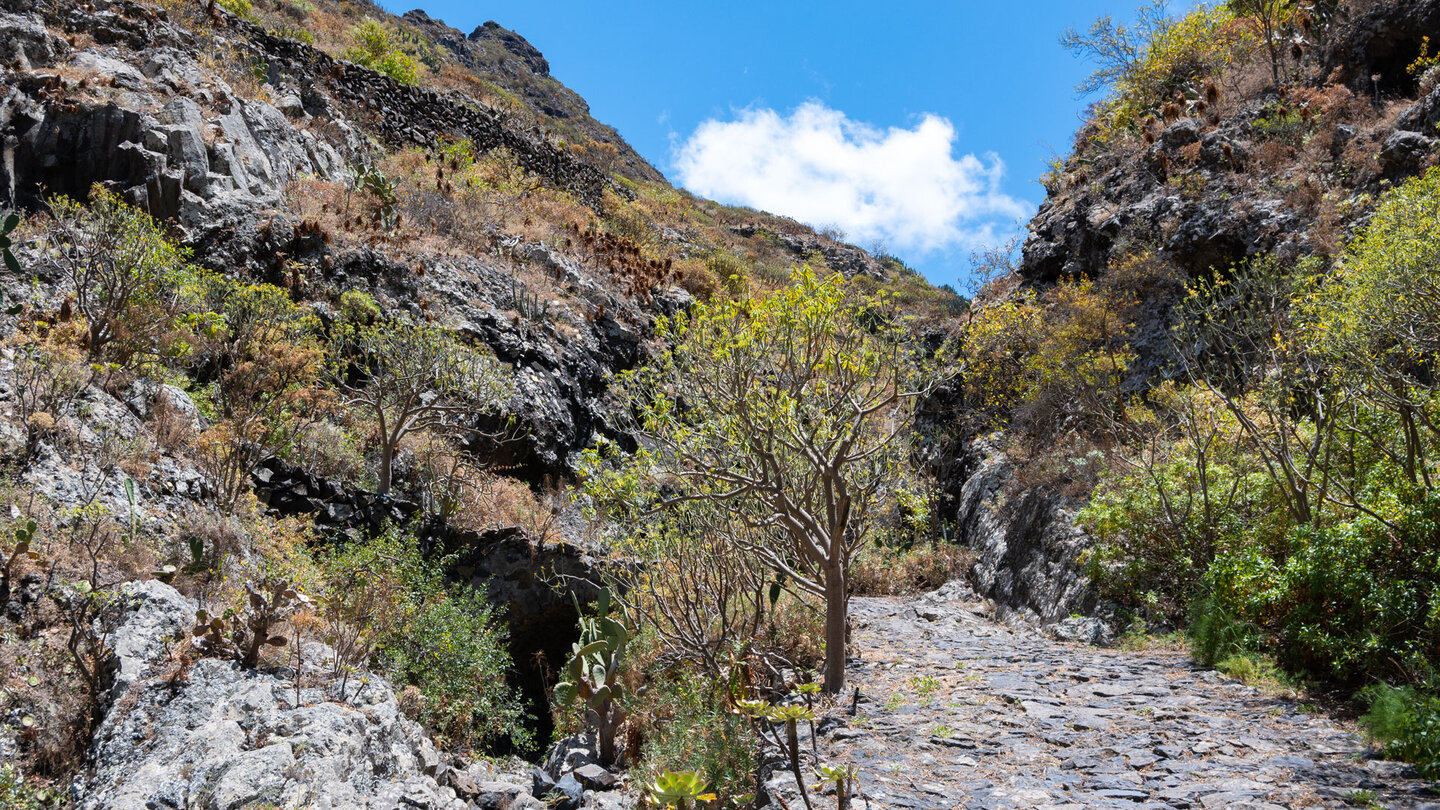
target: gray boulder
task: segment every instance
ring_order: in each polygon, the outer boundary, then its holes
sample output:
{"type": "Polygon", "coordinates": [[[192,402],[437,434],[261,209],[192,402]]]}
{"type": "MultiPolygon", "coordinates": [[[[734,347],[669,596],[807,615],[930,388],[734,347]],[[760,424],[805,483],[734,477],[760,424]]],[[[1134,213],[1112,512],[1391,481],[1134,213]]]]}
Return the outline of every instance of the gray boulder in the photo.
{"type": "MultiPolygon", "coordinates": [[[[118,671],[109,706],[92,748],[93,770],[76,781],[72,792],[78,808],[134,810],[162,807],[222,810],[265,804],[328,809],[409,807],[460,810],[471,805],[434,778],[440,758],[418,725],[401,715],[393,689],[382,677],[353,678],[345,696],[332,684],[302,687],[297,705],[293,670],[245,671],[228,661],[204,658],[185,672],[171,666],[168,655],[172,639],[192,622],[195,605],[168,586],[158,582],[128,583],[123,594],[129,611],[111,640],[118,671]]],[[[304,646],[304,658],[319,664],[334,652],[319,644],[304,646]]],[[[518,795],[529,791],[523,784],[504,788],[487,784],[485,793],[518,795]]],[[[310,683],[324,683],[320,669],[309,666],[303,671],[310,683]]]]}
{"type": "Polygon", "coordinates": [[[1408,176],[1419,172],[1424,165],[1426,159],[1434,150],[1440,141],[1413,131],[1400,130],[1387,137],[1381,147],[1378,157],[1387,177],[1396,178],[1408,176]]]}
{"type": "Polygon", "coordinates": [[[1094,617],[1073,616],[1051,625],[1047,628],[1051,636],[1057,640],[1096,646],[1106,646],[1114,641],[1114,629],[1104,620],[1094,617]]]}

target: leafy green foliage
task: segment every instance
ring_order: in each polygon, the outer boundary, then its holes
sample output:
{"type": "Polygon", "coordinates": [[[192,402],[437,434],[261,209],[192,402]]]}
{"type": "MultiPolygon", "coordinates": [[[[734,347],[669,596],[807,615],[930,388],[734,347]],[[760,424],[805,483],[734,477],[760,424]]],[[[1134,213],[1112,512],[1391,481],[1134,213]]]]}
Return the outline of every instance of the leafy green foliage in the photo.
{"type": "Polygon", "coordinates": [[[377,537],[354,543],[324,563],[326,585],[324,603],[327,620],[351,624],[360,634],[362,660],[372,651],[379,666],[397,682],[418,687],[423,696],[419,717],[443,745],[479,749],[506,737],[522,748],[529,743],[522,703],[515,689],[506,683],[506,674],[512,665],[506,647],[507,631],[481,593],[469,587],[446,585],[444,573],[450,558],[426,559],[411,534],[394,528],[377,537]]]}
{"type": "Polygon", "coordinates": [[[1409,687],[1392,687],[1385,684],[1379,684],[1366,690],[1364,695],[1369,701],[1369,710],[1361,721],[1370,737],[1383,744],[1386,756],[1415,763],[1420,776],[1429,779],[1440,779],[1440,698],[1409,687]]]}
{"type": "Polygon", "coordinates": [[[1128,76],[1140,69],[1150,44],[1166,33],[1175,23],[1168,13],[1166,0],[1152,0],[1136,9],[1134,25],[1119,24],[1109,14],[1096,19],[1084,35],[1072,28],[1067,29],[1060,39],[1062,46],[1096,64],[1096,71],[1076,88],[1077,93],[1085,95],[1118,85],[1128,76]]]}
{"type": "Polygon", "coordinates": [[[1440,580],[1440,498],[1432,497],[1424,501],[1397,507],[1393,528],[1365,514],[1332,525],[1300,528],[1295,534],[1296,546],[1286,565],[1280,583],[1278,630],[1283,642],[1283,660],[1295,669],[1351,685],[1368,676],[1422,682],[1434,676],[1440,642],[1440,605],[1435,586],[1440,580]]]}
{"type": "Polygon", "coordinates": [[[790,285],[768,296],[713,302],[659,323],[656,330],[674,346],[622,382],[638,415],[636,427],[648,448],[617,466],[595,449],[584,460],[587,490],[616,515],[638,526],[648,513],[704,502],[716,512],[715,528],[737,555],[748,555],[826,605],[826,688],[833,692],[843,686],[846,578],[852,560],[895,481],[904,456],[897,437],[907,406],[935,381],[919,374],[905,343],[900,315],[885,298],[852,298],[841,276],[824,277],[804,266],[796,270],[790,285]]]}
{"type": "Polygon", "coordinates": [[[1190,635],[1193,653],[1198,660],[1209,666],[1253,652],[1261,642],[1261,628],[1237,618],[1222,601],[1212,598],[1197,601],[1190,623],[1190,635]]]}
{"type": "Polygon", "coordinates": [[[379,653],[392,675],[419,688],[424,696],[422,719],[445,745],[477,747],[505,737],[521,748],[529,743],[522,706],[514,690],[506,685],[505,674],[512,665],[505,645],[507,636],[482,592],[462,587],[421,604],[406,631],[381,647],[379,653]]]}
{"type": "Polygon", "coordinates": [[[74,293],[76,311],[85,319],[88,329],[85,342],[92,361],[107,360],[126,365],[159,360],[186,349],[183,343],[176,343],[176,319],[193,306],[194,272],[188,264],[189,252],[171,244],[149,216],[98,184],[91,191],[88,207],[63,196],[49,200],[52,221],[45,229],[49,260],[55,262],[74,293]]]}
{"type": "Polygon", "coordinates": [[[1124,340],[1133,327],[1128,317],[1135,304],[1134,297],[1083,278],[1063,282],[1041,296],[1025,293],[981,309],[966,330],[963,350],[966,397],[976,410],[992,419],[1013,413],[1016,403],[1025,403],[1035,412],[1030,421],[1044,421],[1065,410],[1081,406],[1096,414],[1119,409],[1119,386],[1134,355],[1124,340]]]}
{"type": "Polygon", "coordinates": [[[1114,62],[1110,82],[1116,90],[1103,105],[1100,123],[1106,133],[1136,129],[1148,117],[1161,115],[1163,107],[1181,98],[1187,106],[1203,97],[1203,81],[1231,61],[1237,53],[1248,46],[1252,36],[1229,8],[1202,5],[1177,21],[1146,25],[1145,44],[1133,40],[1126,47],[1131,52],[1143,51],[1143,55],[1114,62]]]}
{"type": "Polygon", "coordinates": [[[418,80],[418,66],[413,58],[403,50],[389,30],[374,18],[367,18],[352,30],[351,35],[354,44],[342,54],[342,58],[384,74],[404,84],[415,85],[418,80]]]}
{"type": "Polygon", "coordinates": [[[9,810],[40,810],[42,805],[36,791],[28,785],[21,771],[7,761],[0,765],[0,806],[9,810]]]}
{"type": "Polygon", "coordinates": [[[659,675],[648,682],[645,691],[630,700],[631,722],[643,729],[643,744],[640,751],[640,772],[644,783],[651,783],[668,771],[690,771],[695,773],[719,795],[729,797],[741,796],[754,788],[755,742],[747,719],[727,710],[726,685],[689,669],[679,671],[659,675]]]}
{"type": "Polygon", "coordinates": [[[464,429],[464,422],[478,414],[493,412],[512,395],[512,372],[485,347],[466,344],[451,330],[398,317],[366,323],[345,323],[337,330],[332,348],[334,384],[341,390],[347,406],[358,408],[372,418],[379,435],[380,462],[378,491],[383,495],[390,491],[394,455],[404,437],[425,429],[447,435],[464,429]]]}
{"type": "Polygon", "coordinates": [[[207,389],[216,423],[195,440],[196,456],[214,483],[221,505],[232,510],[250,489],[250,474],[268,456],[287,453],[308,424],[323,413],[331,397],[319,384],[325,361],[316,316],[292,303],[287,292],[271,284],[242,284],[208,272],[201,277],[204,313],[190,317],[193,348],[189,352],[194,367],[210,371],[213,381],[207,389]]]}
{"type": "Polygon", "coordinates": [[[253,22],[258,22],[258,17],[255,12],[251,0],[217,0],[217,4],[226,11],[240,18],[253,22]]]}
{"type": "Polygon", "coordinates": [[[1105,594],[1118,601],[1134,603],[1137,597],[1155,593],[1159,609],[1171,619],[1183,618],[1188,601],[1202,594],[1203,576],[1217,556],[1283,537],[1286,526],[1274,523],[1278,502],[1271,479],[1258,467],[1244,442],[1235,440],[1240,431],[1235,417],[1213,393],[1193,387],[1164,384],[1151,393],[1151,406],[1131,405],[1126,412],[1129,428],[1144,439],[1131,448],[1121,448],[1112,454],[1110,466],[1079,515],[1079,521],[1098,541],[1086,559],[1089,574],[1105,594]]]}
{"type": "Polygon", "coordinates": [[[1313,259],[1291,266],[1264,259],[1193,282],[1179,310],[1173,335],[1178,379],[1154,388],[1144,402],[1128,402],[1098,486],[1079,519],[1098,541],[1087,562],[1100,591],[1138,611],[1187,619],[1196,658],[1244,679],[1272,679],[1276,663],[1289,673],[1355,689],[1379,682],[1401,684],[1401,691],[1375,691],[1371,723],[1391,754],[1433,764],[1440,734],[1433,688],[1440,663],[1440,488],[1440,286],[1433,269],[1440,255],[1440,171],[1434,170],[1384,194],[1372,219],[1332,267],[1313,259]]]}
{"type": "Polygon", "coordinates": [[[353,289],[342,292],[339,302],[339,308],[342,321],[349,324],[364,325],[369,325],[381,316],[381,309],[372,296],[362,291],[353,289]]]}

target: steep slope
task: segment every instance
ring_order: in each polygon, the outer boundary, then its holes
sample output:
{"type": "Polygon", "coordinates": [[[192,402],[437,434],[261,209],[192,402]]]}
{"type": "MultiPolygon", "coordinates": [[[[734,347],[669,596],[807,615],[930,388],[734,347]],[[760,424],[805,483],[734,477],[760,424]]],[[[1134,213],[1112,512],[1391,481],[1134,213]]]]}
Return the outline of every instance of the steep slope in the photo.
{"type": "MultiPolygon", "coordinates": [[[[1090,317],[1085,351],[1123,358],[1114,396],[1141,396],[1160,381],[1181,375],[1171,331],[1188,286],[1257,261],[1297,267],[1308,259],[1333,263],[1367,222],[1383,193],[1435,165],[1440,157],[1440,90],[1410,66],[1423,56],[1426,39],[1440,41],[1440,4],[1423,2],[1342,3],[1323,25],[1318,19],[1293,32],[1297,44],[1285,50],[1281,86],[1272,84],[1269,61],[1261,51],[1211,72],[1185,76],[1125,128],[1107,124],[1105,106],[1077,133],[1074,151],[1043,179],[1048,195],[1028,229],[1015,270],[981,294],[979,304],[998,314],[1008,305],[1033,306],[1054,324],[1090,317]],[[1058,297],[1092,282],[1078,304],[1110,311],[1113,335],[1098,330],[1103,317],[1077,315],[1076,302],[1058,297]]],[[[1021,395],[987,418],[975,416],[990,410],[960,384],[938,412],[969,414],[947,463],[957,470],[949,490],[966,541],[983,552],[977,574],[985,594],[1007,607],[1054,623],[1074,612],[1104,612],[1079,563],[1095,542],[1073,524],[1076,513],[1087,504],[1097,465],[1083,459],[1111,449],[1117,438],[1094,438],[1111,427],[1096,426],[1074,389],[1063,403],[1021,395]],[[1008,424],[1013,442],[972,441],[964,436],[1008,424]]],[[[1245,42],[1252,25],[1242,19],[1225,23],[1221,36],[1245,42]]],[[[1063,363],[1083,363],[1081,348],[1074,351],[1063,363]]]]}
{"type": "Polygon", "coordinates": [[[415,26],[422,35],[444,47],[462,67],[475,76],[511,93],[536,114],[542,126],[584,147],[583,152],[587,159],[605,169],[638,181],[664,181],[663,176],[635,152],[614,129],[592,118],[585,100],[551,76],[548,63],[540,52],[520,35],[489,20],[466,36],[418,9],[407,12],[401,19],[415,26]]]}
{"type": "Polygon", "coordinates": [[[25,214],[0,282],[7,311],[0,326],[0,451],[11,518],[34,539],[1,548],[0,785],[14,785],[12,768],[89,806],[242,806],[307,802],[332,792],[337,806],[530,806],[528,774],[496,773],[465,758],[474,749],[529,752],[549,739],[548,672],[568,655],[577,617],[571,595],[593,597],[594,552],[568,490],[578,452],[602,435],[629,445],[608,392],[614,376],[645,361],[658,319],[702,298],[775,287],[802,261],[902,294],[916,314],[939,323],[956,302],[909,270],[782,218],[696,199],[672,187],[549,74],[544,58],[517,35],[489,24],[467,38],[418,12],[396,19],[365,3],[0,2],[0,208],[25,214]],[[392,492],[376,494],[381,428],[339,393],[365,384],[338,349],[348,329],[379,322],[415,325],[500,362],[511,383],[499,408],[470,408],[397,448],[392,492]],[[343,599],[370,598],[341,552],[401,528],[411,551],[444,561],[445,584],[388,581],[382,607],[351,604],[347,616],[303,610],[304,640],[263,639],[258,668],[237,662],[207,623],[262,610],[243,588],[285,582],[343,599]],[[346,58],[368,16],[421,67],[404,81],[346,58]],[[504,703],[443,725],[454,699],[444,666],[465,655],[485,676],[459,702],[492,688],[504,703]],[[158,265],[132,298],[96,292],[97,278],[137,254],[158,265]],[[384,622],[404,617],[454,654],[420,667],[403,632],[383,652],[384,622]],[[244,351],[221,337],[253,316],[266,324],[244,351]],[[139,253],[74,247],[81,235],[124,242],[139,253]],[[239,401],[221,392],[224,382],[263,368],[239,401]],[[284,408],[250,423],[239,412],[279,400],[284,408]],[[528,713],[528,728],[469,733],[528,713]],[[108,327],[96,301],[119,302],[108,327]],[[210,638],[207,653],[175,635],[210,638]]]}

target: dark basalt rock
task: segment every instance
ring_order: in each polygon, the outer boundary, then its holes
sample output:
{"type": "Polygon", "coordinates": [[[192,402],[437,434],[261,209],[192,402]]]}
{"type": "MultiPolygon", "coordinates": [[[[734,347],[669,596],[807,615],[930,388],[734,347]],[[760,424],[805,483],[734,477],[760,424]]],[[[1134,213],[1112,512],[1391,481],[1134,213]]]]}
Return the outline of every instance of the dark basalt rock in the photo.
{"type": "Polygon", "coordinates": [[[510,652],[518,670],[518,682],[538,721],[537,738],[548,739],[550,732],[548,701],[542,669],[537,668],[537,654],[552,665],[567,660],[579,618],[573,605],[576,598],[583,604],[597,599],[597,561],[582,548],[564,543],[538,543],[516,526],[480,532],[459,530],[424,514],[416,503],[346,487],[341,483],[306,472],[276,457],[264,461],[251,477],[259,502],[281,516],[313,515],[317,530],[333,538],[374,536],[390,526],[412,526],[424,550],[454,556],[449,572],[451,578],[486,592],[489,602],[501,608],[509,629],[510,652]]]}
{"type": "Polygon", "coordinates": [[[540,76],[549,76],[549,64],[542,54],[522,36],[515,32],[505,28],[492,20],[478,27],[469,35],[468,40],[475,41],[494,40],[499,42],[506,50],[520,59],[531,72],[540,76]]]}
{"type": "Polygon", "coordinates": [[[1368,95],[1378,92],[1385,95],[1414,94],[1417,78],[1406,69],[1418,57],[1424,38],[1440,41],[1440,0],[1385,0],[1371,5],[1356,17],[1341,24],[1338,36],[1334,37],[1322,57],[1323,72],[1348,84],[1357,94],[1368,95]]]}
{"type": "Polygon", "coordinates": [[[1378,157],[1387,178],[1400,179],[1413,175],[1422,170],[1428,157],[1434,152],[1440,141],[1417,132],[1400,130],[1392,134],[1383,143],[1378,157]]]}

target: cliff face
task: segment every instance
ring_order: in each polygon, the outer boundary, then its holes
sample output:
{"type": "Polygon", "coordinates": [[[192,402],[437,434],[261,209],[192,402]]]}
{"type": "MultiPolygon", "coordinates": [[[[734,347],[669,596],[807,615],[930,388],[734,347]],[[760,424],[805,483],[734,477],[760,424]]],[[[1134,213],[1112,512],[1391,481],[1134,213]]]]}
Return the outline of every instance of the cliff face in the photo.
{"type": "Polygon", "coordinates": [[[1432,91],[1418,98],[1418,78],[1405,69],[1419,55],[1423,38],[1440,39],[1440,3],[1380,2],[1339,25],[1323,46],[1317,78],[1277,91],[1270,87],[1219,89],[1219,103],[1204,112],[1157,122],[1150,144],[1113,148],[1092,142],[1094,126],[1081,129],[1075,152],[1047,182],[1048,196],[1029,226],[1020,271],[1027,284],[1045,286],[1062,277],[1102,276],[1111,260],[1141,244],[1155,245],[1162,257],[1192,274],[1227,268],[1257,255],[1272,254],[1284,260],[1336,249],[1340,237],[1364,220],[1370,200],[1384,185],[1399,182],[1433,162],[1440,97],[1432,91]],[[1334,217],[1335,232],[1323,234],[1310,226],[1323,217],[1334,217]]]}
{"type": "Polygon", "coordinates": [[[663,182],[662,174],[641,157],[613,128],[594,119],[585,100],[551,75],[549,64],[541,52],[519,34],[489,20],[467,36],[417,9],[407,12],[402,18],[449,51],[462,66],[472,73],[516,93],[525,104],[538,112],[547,126],[561,133],[568,133],[616,150],[611,169],[632,179],[663,182]]]}
{"type": "MultiPolygon", "coordinates": [[[[1074,153],[1045,181],[1048,195],[1027,230],[1011,296],[1045,292],[1066,279],[1103,279],[1116,263],[1143,252],[1170,272],[1165,281],[1141,292],[1123,348],[1133,353],[1122,389],[1137,394],[1175,373],[1171,341],[1172,311],[1188,280],[1266,255],[1288,264],[1306,257],[1333,258],[1368,220],[1378,194],[1440,161],[1440,87],[1425,86],[1407,68],[1419,55],[1425,38],[1440,42],[1440,3],[1432,0],[1349,3],[1350,14],[1305,44],[1304,66],[1288,62],[1286,86],[1273,88],[1268,70],[1219,78],[1211,103],[1179,105],[1146,125],[1147,133],[1107,140],[1092,123],[1078,133],[1074,153]]],[[[948,486],[963,541],[981,552],[973,573],[979,590],[1007,609],[1052,623],[1072,612],[1105,612],[1088,588],[1078,559],[1094,543],[1073,523],[1073,514],[1085,501],[1064,484],[1022,484],[995,441],[966,436],[949,455],[960,473],[948,486]]],[[[941,411],[964,411],[963,399],[953,390],[941,411]]]]}

